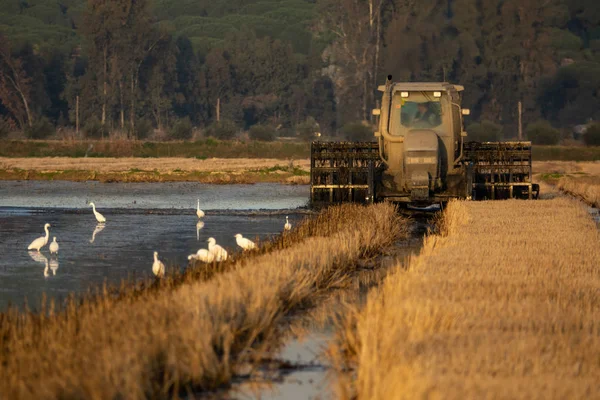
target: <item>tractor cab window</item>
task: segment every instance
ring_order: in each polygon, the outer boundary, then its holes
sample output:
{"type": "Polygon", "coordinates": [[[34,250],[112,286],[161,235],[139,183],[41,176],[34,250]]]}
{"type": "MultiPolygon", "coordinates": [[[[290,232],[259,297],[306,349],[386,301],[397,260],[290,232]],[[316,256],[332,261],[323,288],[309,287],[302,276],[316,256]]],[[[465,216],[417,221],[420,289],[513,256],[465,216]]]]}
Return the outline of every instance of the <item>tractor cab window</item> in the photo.
{"type": "Polygon", "coordinates": [[[405,101],[401,106],[400,111],[400,121],[403,126],[412,129],[429,129],[437,127],[442,124],[441,111],[441,106],[439,102],[428,101],[424,102],[405,101]]]}
{"type": "Polygon", "coordinates": [[[406,96],[402,96],[401,92],[396,92],[393,98],[390,133],[396,136],[404,136],[408,131],[416,129],[433,129],[442,125],[444,119],[444,115],[441,101],[442,97],[434,97],[432,92],[411,92],[406,96]]]}

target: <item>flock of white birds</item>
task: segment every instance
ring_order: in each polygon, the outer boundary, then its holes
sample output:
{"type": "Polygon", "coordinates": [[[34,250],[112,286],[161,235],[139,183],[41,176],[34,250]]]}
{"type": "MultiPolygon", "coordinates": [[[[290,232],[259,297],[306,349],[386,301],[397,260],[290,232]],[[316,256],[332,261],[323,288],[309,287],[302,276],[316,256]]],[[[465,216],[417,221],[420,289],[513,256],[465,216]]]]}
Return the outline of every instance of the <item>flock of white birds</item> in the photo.
{"type": "MultiPolygon", "coordinates": [[[[228,257],[228,253],[222,246],[218,245],[212,236],[207,240],[208,244],[208,249],[200,249],[195,253],[188,256],[188,261],[197,260],[207,263],[227,261],[228,257]]],[[[33,240],[27,250],[34,250],[39,253],[42,248],[48,244],[50,234],[49,233],[50,223],[44,224],[45,235],[33,240]]],[[[236,244],[244,251],[256,249],[256,244],[249,239],[243,237],[243,235],[239,233],[233,236],[236,238],[236,244]]],[[[158,257],[158,252],[154,250],[154,261],[152,267],[152,271],[155,276],[162,278],[165,274],[165,265],[158,257]]],[[[94,202],[88,203],[92,208],[95,218],[102,228],[106,222],[106,218],[101,213],[97,211],[94,202]]],[[[205,212],[200,209],[200,201],[198,198],[197,205],[196,214],[199,220],[196,225],[197,229],[197,237],[199,231],[205,224],[200,220],[205,216],[205,212]]],[[[51,255],[57,255],[59,250],[59,245],[54,235],[53,240],[50,244],[49,249],[51,255]]],[[[287,215],[286,215],[286,221],[284,225],[284,231],[290,231],[292,226],[287,215]]],[[[94,237],[96,232],[94,230],[94,237]]]]}

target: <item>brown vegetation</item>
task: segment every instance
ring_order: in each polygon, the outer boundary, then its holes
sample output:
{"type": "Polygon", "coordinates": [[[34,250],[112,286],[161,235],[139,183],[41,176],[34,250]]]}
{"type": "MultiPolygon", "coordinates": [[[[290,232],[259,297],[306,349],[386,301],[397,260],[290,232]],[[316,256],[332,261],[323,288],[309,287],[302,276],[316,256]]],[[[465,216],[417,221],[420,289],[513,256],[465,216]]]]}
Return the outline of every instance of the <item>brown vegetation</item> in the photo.
{"type": "Polygon", "coordinates": [[[340,367],[340,394],[346,398],[372,399],[403,398],[574,398],[598,397],[597,384],[600,374],[600,332],[597,325],[600,320],[600,235],[592,219],[580,203],[565,197],[543,201],[453,202],[447,209],[441,224],[441,234],[427,237],[421,254],[410,261],[408,270],[399,269],[387,278],[380,289],[371,293],[365,306],[346,319],[332,352],[340,367]]]}
{"type": "Polygon", "coordinates": [[[81,158],[56,157],[35,158],[0,158],[0,180],[65,180],[76,181],[97,180],[103,182],[146,182],[191,181],[206,183],[247,183],[268,182],[300,184],[308,184],[308,176],[309,160],[286,161],[275,159],[258,159],[246,158],[232,159],[214,158],[203,160],[188,158],[81,158]]]}
{"type": "Polygon", "coordinates": [[[70,302],[64,311],[54,313],[52,305],[40,314],[20,314],[15,309],[0,315],[0,393],[10,399],[81,398],[107,399],[122,398],[166,398],[192,390],[209,390],[228,383],[241,363],[252,361],[256,350],[269,342],[277,325],[288,312],[310,304],[320,293],[344,283],[356,268],[356,261],[375,252],[407,233],[407,227],[390,204],[366,207],[352,205],[328,209],[275,241],[266,243],[259,251],[243,256],[219,274],[193,273],[168,278],[142,290],[125,288],[116,297],[107,292],[78,304],[70,302]]]}
{"type": "Polygon", "coordinates": [[[0,156],[5,157],[71,157],[75,158],[114,157],[158,158],[165,157],[193,158],[202,159],[214,157],[225,158],[270,158],[282,160],[287,159],[299,159],[308,158],[310,154],[310,144],[306,142],[294,142],[284,141],[270,142],[227,140],[219,140],[208,138],[203,140],[191,141],[176,141],[158,142],[118,139],[98,140],[0,140],[0,156]]]}
{"type": "Polygon", "coordinates": [[[579,175],[584,174],[600,176],[600,161],[590,162],[560,161],[533,161],[533,174],[558,174],[562,175],[567,174],[577,174],[579,175]]]}
{"type": "MultiPolygon", "coordinates": [[[[178,171],[199,172],[213,172],[217,171],[230,172],[241,172],[278,167],[287,168],[289,163],[283,160],[267,158],[238,158],[234,159],[212,158],[201,160],[190,158],[160,158],[156,159],[146,158],[74,158],[62,157],[32,158],[6,158],[0,157],[0,169],[16,169],[46,171],[80,170],[102,172],[128,172],[132,170],[149,171],[156,171],[162,173],[173,173],[178,171]]],[[[310,164],[309,159],[291,160],[293,167],[308,171],[310,164]]]]}
{"type": "Polygon", "coordinates": [[[600,176],[586,176],[584,177],[562,177],[558,179],[557,186],[558,189],[570,195],[577,197],[593,207],[600,208],[600,176]]]}

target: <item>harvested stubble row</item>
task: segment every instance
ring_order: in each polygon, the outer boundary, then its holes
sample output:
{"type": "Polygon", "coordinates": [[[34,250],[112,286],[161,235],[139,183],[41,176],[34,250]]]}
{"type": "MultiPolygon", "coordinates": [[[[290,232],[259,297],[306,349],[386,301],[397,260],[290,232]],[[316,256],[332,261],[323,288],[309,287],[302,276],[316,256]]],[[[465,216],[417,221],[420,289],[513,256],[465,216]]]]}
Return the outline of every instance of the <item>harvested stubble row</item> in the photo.
{"type": "Polygon", "coordinates": [[[568,194],[579,198],[588,204],[594,207],[600,207],[600,177],[562,177],[558,180],[557,185],[558,189],[568,194]]]}
{"type": "Polygon", "coordinates": [[[443,217],[441,235],[427,237],[420,255],[410,260],[407,270],[399,269],[388,276],[379,290],[370,293],[366,305],[346,320],[332,349],[332,355],[340,364],[340,373],[339,390],[342,398],[374,399],[433,398],[479,399],[492,398],[522,399],[549,398],[599,398],[600,362],[600,238],[597,228],[581,203],[572,199],[558,198],[545,201],[454,202],[449,205],[443,217]]]}
{"type": "Polygon", "coordinates": [[[65,312],[47,317],[13,313],[0,314],[0,397],[8,399],[48,399],[63,398],[118,399],[170,398],[188,390],[209,390],[228,383],[240,365],[252,361],[254,352],[273,339],[278,324],[288,312],[310,304],[315,297],[332,287],[344,283],[356,268],[356,260],[371,254],[407,232],[404,220],[396,214],[394,207],[385,204],[368,207],[347,206],[327,215],[343,215],[347,228],[337,232],[330,223],[331,235],[303,239],[288,248],[253,257],[244,266],[217,275],[208,281],[192,281],[176,286],[166,286],[129,296],[107,296],[76,306],[70,305],[65,312]]]}

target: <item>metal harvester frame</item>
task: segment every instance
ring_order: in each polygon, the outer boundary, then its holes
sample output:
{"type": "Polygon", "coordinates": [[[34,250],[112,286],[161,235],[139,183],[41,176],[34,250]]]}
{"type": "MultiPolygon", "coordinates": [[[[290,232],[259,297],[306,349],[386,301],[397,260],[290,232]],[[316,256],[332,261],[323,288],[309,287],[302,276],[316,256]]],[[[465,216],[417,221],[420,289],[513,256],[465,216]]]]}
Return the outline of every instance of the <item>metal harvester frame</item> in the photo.
{"type": "Polygon", "coordinates": [[[525,141],[518,141],[514,142],[475,142],[465,143],[464,154],[464,161],[473,168],[473,199],[501,199],[512,198],[537,199],[539,192],[539,185],[532,182],[532,161],[531,142],[525,141]]]}
{"type": "MultiPolygon", "coordinates": [[[[378,142],[313,142],[311,146],[311,204],[349,202],[372,203],[376,198],[376,181],[383,168],[383,163],[380,157],[378,142]]],[[[465,143],[463,156],[461,161],[472,173],[472,198],[476,200],[517,198],[526,199],[537,199],[539,194],[539,185],[532,182],[532,167],[531,142],[520,141],[516,142],[475,142],[465,143]]]]}
{"type": "Polygon", "coordinates": [[[354,202],[373,202],[375,193],[374,183],[376,170],[382,166],[377,142],[313,142],[311,146],[311,200],[312,204],[321,203],[354,202]]]}

